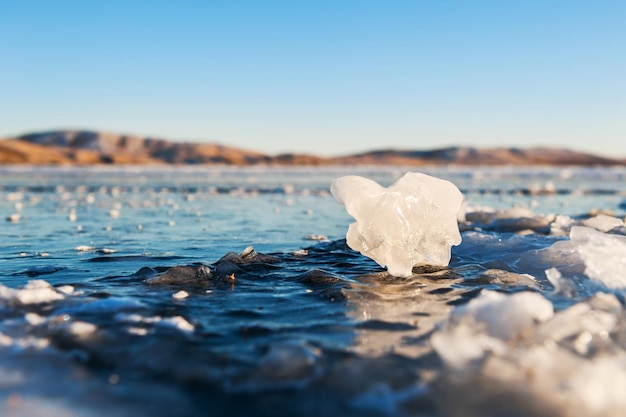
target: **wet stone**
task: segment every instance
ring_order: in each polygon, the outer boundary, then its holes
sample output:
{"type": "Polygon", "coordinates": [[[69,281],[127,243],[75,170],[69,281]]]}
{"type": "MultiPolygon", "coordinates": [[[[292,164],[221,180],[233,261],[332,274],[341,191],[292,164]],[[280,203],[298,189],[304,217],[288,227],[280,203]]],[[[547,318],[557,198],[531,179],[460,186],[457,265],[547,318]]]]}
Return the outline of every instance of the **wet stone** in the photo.
{"type": "Polygon", "coordinates": [[[165,272],[161,274],[146,280],[146,283],[152,285],[171,285],[175,284],[178,285],[193,284],[206,283],[212,276],[211,270],[207,266],[201,265],[196,267],[192,266],[175,266],[169,269],[165,272]]]}

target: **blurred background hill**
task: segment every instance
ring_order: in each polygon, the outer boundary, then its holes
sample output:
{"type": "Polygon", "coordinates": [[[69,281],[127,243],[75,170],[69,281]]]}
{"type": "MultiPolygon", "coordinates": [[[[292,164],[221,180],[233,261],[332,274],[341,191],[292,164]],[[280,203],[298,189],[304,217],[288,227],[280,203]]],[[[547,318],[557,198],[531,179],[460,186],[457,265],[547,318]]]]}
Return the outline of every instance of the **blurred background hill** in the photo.
{"type": "Polygon", "coordinates": [[[101,164],[219,164],[243,166],[264,164],[271,165],[437,165],[455,164],[460,165],[621,165],[626,160],[614,159],[568,149],[547,147],[515,148],[450,147],[427,150],[412,150],[382,149],[347,155],[328,157],[306,154],[285,154],[271,155],[220,144],[208,143],[178,142],[165,139],[86,130],[58,130],[32,133],[0,140],[0,164],[80,165],[101,164]]]}

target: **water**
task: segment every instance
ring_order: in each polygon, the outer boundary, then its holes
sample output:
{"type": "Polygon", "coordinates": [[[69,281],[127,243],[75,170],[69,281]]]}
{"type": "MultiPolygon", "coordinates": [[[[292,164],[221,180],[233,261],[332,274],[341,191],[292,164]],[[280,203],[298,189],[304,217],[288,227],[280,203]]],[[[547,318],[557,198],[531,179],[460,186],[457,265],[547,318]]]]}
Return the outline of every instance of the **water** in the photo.
{"type": "Polygon", "coordinates": [[[454,182],[464,194],[463,243],[453,249],[450,268],[417,268],[409,279],[393,278],[377,265],[346,247],[343,239],[351,219],[327,191],[331,178],[356,173],[388,185],[405,173],[404,168],[231,168],[227,167],[127,168],[53,168],[7,167],[0,169],[0,213],[8,219],[0,224],[0,414],[15,416],[254,415],[409,415],[432,416],[455,415],[626,415],[622,392],[626,392],[626,325],[619,250],[623,233],[620,227],[576,241],[567,234],[599,212],[623,219],[626,206],[626,168],[440,168],[421,171],[454,182]],[[607,287],[578,254],[590,238],[600,250],[617,286],[607,287]],[[529,293],[539,296],[521,304],[538,303],[524,311],[516,297],[529,293]],[[537,318],[531,315],[547,303],[552,316],[537,318]],[[491,297],[492,291],[506,295],[502,301],[491,297]],[[506,337],[489,329],[507,328],[506,337]]]}

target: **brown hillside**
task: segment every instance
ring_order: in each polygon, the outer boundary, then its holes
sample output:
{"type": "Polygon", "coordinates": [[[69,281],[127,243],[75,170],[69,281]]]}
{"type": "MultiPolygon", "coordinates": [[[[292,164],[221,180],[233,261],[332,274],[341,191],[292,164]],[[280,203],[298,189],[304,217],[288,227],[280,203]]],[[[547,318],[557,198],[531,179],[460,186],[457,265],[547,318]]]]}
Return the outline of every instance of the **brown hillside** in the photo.
{"type": "Polygon", "coordinates": [[[221,164],[242,166],[259,164],[270,165],[305,165],[309,166],[332,165],[395,165],[414,166],[437,165],[560,165],[600,166],[625,164],[625,161],[559,148],[493,148],[453,147],[429,150],[401,150],[389,149],[331,158],[299,154],[284,154],[273,156],[219,144],[205,143],[183,143],[137,136],[82,130],[60,130],[23,135],[17,138],[0,140],[0,164],[75,164],[79,165],[102,164],[221,164]]]}

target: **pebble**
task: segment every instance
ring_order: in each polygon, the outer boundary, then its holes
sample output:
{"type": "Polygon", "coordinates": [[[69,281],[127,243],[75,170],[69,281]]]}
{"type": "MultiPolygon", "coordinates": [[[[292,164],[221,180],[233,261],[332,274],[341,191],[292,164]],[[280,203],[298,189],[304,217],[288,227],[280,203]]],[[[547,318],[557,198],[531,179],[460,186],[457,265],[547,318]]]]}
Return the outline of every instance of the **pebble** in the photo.
{"type": "Polygon", "coordinates": [[[183,290],[182,290],[173,294],[172,297],[179,300],[187,298],[189,295],[189,293],[183,290]]]}

